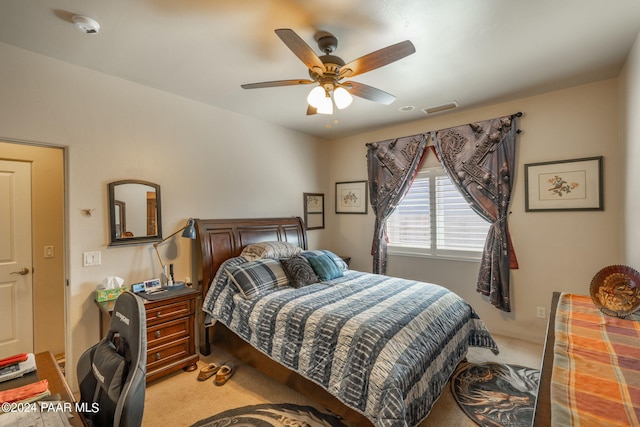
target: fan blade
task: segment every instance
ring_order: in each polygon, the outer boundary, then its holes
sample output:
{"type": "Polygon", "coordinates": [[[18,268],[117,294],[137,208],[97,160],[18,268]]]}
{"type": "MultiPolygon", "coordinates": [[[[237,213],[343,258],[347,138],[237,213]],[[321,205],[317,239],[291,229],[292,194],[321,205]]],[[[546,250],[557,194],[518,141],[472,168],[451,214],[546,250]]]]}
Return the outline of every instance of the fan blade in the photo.
{"type": "Polygon", "coordinates": [[[396,97],[388,93],[376,88],[361,83],[349,81],[344,84],[345,88],[353,95],[376,102],[386,105],[391,104],[396,98],[396,97]]]}
{"type": "Polygon", "coordinates": [[[407,40],[381,49],[361,57],[350,62],[341,67],[338,78],[350,77],[370,71],[389,64],[414,53],[415,53],[415,47],[411,41],[407,40]]]}
{"type": "Polygon", "coordinates": [[[292,29],[277,29],[275,32],[293,53],[311,70],[319,74],[323,74],[326,70],[324,65],[320,59],[308,44],[303,41],[292,29]]]}
{"type": "Polygon", "coordinates": [[[314,107],[310,105],[309,104],[307,110],[306,115],[313,115],[317,114],[317,108],[314,107]]]}
{"type": "Polygon", "coordinates": [[[248,84],[242,84],[241,87],[245,89],[265,88],[272,87],[286,86],[293,85],[306,84],[310,84],[315,83],[314,81],[305,79],[299,79],[295,80],[284,80],[263,82],[248,84]]]}

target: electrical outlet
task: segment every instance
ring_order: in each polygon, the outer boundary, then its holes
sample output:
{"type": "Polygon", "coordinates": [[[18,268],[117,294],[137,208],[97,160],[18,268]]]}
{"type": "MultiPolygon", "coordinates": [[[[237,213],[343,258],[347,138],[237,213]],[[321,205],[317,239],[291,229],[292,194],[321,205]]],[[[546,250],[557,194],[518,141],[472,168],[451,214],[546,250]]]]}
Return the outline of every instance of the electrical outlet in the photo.
{"type": "Polygon", "coordinates": [[[537,307],[537,318],[542,319],[546,318],[545,309],[544,307],[537,307]]]}
{"type": "Polygon", "coordinates": [[[101,265],[101,252],[97,251],[95,252],[84,252],[83,255],[83,265],[84,267],[101,265]]]}

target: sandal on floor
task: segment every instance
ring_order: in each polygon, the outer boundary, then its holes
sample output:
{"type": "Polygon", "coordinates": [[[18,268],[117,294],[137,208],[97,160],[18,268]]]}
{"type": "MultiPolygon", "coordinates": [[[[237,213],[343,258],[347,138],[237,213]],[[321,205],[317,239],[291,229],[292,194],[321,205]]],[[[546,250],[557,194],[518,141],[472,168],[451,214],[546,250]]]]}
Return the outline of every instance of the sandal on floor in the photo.
{"type": "Polygon", "coordinates": [[[219,371],[222,365],[224,365],[224,361],[223,363],[211,363],[201,369],[198,376],[198,380],[200,381],[204,381],[206,380],[215,374],[219,371]]]}
{"type": "Polygon", "coordinates": [[[227,381],[233,374],[235,372],[235,368],[233,364],[228,363],[220,367],[221,368],[217,371],[214,383],[216,386],[220,386],[224,385],[227,381]]]}

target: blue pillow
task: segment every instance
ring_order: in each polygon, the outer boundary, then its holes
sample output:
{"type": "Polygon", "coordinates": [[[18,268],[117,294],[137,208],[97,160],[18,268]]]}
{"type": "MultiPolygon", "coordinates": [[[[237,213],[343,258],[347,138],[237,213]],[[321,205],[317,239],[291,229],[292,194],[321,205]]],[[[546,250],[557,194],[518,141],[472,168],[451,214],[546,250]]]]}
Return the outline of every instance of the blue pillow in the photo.
{"type": "Polygon", "coordinates": [[[322,281],[332,280],[343,276],[343,272],[329,256],[325,254],[321,255],[309,257],[308,256],[308,260],[312,267],[315,272],[322,281]]]}
{"type": "Polygon", "coordinates": [[[339,256],[332,252],[328,250],[311,250],[302,252],[302,255],[308,259],[312,257],[323,255],[323,254],[329,256],[334,262],[340,270],[345,271],[349,269],[349,268],[345,261],[339,256]]]}

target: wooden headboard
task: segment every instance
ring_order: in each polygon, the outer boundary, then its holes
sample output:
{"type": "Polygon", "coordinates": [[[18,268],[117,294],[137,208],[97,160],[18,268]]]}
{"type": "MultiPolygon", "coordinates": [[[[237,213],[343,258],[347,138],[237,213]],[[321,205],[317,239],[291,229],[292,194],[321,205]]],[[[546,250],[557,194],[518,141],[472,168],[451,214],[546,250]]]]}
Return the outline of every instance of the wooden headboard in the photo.
{"type": "MultiPolygon", "coordinates": [[[[196,219],[195,223],[200,251],[200,269],[199,286],[203,302],[219,266],[226,260],[232,257],[239,256],[243,248],[249,244],[267,241],[285,241],[297,245],[306,250],[307,246],[306,230],[300,217],[282,218],[234,219],[196,219]]],[[[242,360],[267,375],[321,404],[355,425],[373,427],[370,421],[356,411],[347,407],[319,386],[272,360],[261,352],[255,349],[220,323],[208,328],[204,328],[204,312],[198,307],[199,350],[203,356],[211,353],[210,343],[215,342],[216,346],[242,360]]]]}
{"type": "MultiPolygon", "coordinates": [[[[299,246],[303,249],[307,250],[307,238],[303,220],[299,217],[280,218],[228,219],[195,219],[198,245],[200,249],[200,261],[201,271],[198,280],[202,302],[206,295],[210,285],[220,265],[226,260],[240,255],[244,247],[252,243],[268,241],[285,241],[299,246]]],[[[200,352],[204,355],[210,354],[208,332],[204,326],[204,316],[202,311],[198,310],[200,352]]]]}

